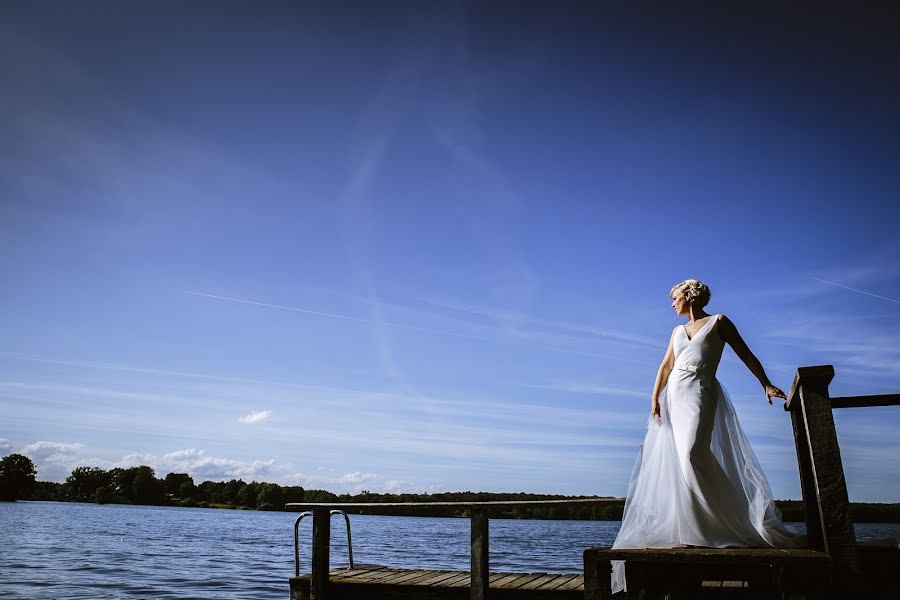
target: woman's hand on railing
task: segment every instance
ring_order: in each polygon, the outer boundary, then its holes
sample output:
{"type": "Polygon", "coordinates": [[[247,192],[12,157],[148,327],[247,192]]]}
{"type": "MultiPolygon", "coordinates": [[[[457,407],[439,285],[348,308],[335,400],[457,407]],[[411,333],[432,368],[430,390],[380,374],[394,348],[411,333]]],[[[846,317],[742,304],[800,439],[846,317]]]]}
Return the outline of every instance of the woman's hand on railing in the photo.
{"type": "Polygon", "coordinates": [[[772,404],[772,397],[776,397],[781,398],[786,400],[787,398],[785,393],[779,388],[770,384],[765,386],[765,392],[767,400],[770,405],[772,404]]]}

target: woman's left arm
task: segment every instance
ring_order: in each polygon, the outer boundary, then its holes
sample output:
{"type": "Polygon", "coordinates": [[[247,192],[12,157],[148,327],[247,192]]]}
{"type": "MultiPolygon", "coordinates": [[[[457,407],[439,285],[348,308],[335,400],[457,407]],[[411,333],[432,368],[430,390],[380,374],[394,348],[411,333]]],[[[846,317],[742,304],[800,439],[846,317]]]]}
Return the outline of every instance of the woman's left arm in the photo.
{"type": "Polygon", "coordinates": [[[737,355],[757,379],[764,388],[768,402],[772,405],[772,397],[787,398],[782,390],[771,384],[759,360],[751,351],[740,335],[735,325],[725,315],[721,315],[717,324],[720,337],[731,346],[737,355]]]}

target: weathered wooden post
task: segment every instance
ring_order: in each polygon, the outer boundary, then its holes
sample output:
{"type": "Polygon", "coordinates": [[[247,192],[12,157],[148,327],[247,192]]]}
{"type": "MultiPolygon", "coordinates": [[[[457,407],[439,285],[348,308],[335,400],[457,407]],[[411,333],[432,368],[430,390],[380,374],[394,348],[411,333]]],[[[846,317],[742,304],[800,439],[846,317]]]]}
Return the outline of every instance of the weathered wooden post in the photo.
{"type": "Polygon", "coordinates": [[[489,520],[485,509],[472,507],[471,512],[471,565],[470,594],[471,600],[486,600],[488,596],[489,580],[489,520]]]}
{"type": "Polygon", "coordinates": [[[584,600],[608,600],[612,597],[611,582],[611,575],[612,569],[611,562],[607,559],[601,557],[599,553],[588,547],[583,553],[584,567],[584,600]]]}
{"type": "Polygon", "coordinates": [[[849,515],[849,500],[829,395],[828,386],[834,376],[833,365],[798,368],[785,409],[791,412],[798,457],[809,541],[812,548],[823,551],[830,555],[834,566],[835,584],[847,591],[853,586],[853,580],[861,571],[855,540],[853,525],[849,515]]]}
{"type": "Polygon", "coordinates": [[[330,565],[330,512],[328,508],[314,508],[313,513],[313,543],[310,590],[311,600],[327,600],[327,595],[330,565]]]}

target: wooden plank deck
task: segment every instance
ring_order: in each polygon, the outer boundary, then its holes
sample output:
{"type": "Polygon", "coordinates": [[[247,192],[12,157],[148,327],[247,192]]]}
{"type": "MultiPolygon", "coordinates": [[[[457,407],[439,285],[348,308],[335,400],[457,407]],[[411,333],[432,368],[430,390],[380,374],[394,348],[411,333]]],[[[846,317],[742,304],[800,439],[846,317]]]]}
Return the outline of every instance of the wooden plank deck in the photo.
{"type": "MultiPolygon", "coordinates": [[[[342,568],[332,569],[329,574],[329,600],[354,600],[360,598],[371,600],[387,599],[394,600],[469,600],[470,572],[441,570],[397,569],[375,566],[367,566],[350,569],[342,568]]],[[[584,591],[584,580],[583,575],[539,573],[490,573],[489,582],[491,598],[517,600],[582,600],[584,591]]],[[[310,600],[310,575],[304,575],[290,579],[291,600],[310,600]]]]}

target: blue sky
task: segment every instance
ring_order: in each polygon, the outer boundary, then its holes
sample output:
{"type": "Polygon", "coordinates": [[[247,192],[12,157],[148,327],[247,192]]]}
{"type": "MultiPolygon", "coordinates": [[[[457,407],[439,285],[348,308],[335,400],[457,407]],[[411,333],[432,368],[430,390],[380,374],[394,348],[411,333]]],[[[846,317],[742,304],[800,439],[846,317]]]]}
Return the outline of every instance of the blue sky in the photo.
{"type": "MultiPolygon", "coordinates": [[[[900,392],[900,240],[897,236],[900,144],[897,24],[882,15],[761,11],[711,5],[660,11],[628,5],[452,3],[50,3],[6,2],[0,11],[0,451],[32,455],[43,479],[62,480],[76,465],[153,465],[157,472],[188,471],[198,480],[238,477],[346,491],[513,491],[622,495],[645,428],[653,380],[676,318],[669,306],[668,288],[689,276],[704,279],[714,291],[709,310],[730,315],[777,385],[787,390],[798,365],[834,364],[833,396],[900,392]]],[[[852,500],[900,501],[900,411],[874,408],[835,413],[852,500]]],[[[769,408],[751,374],[728,349],[719,372],[778,497],[800,497],[789,418],[778,405],[769,408]]]]}

